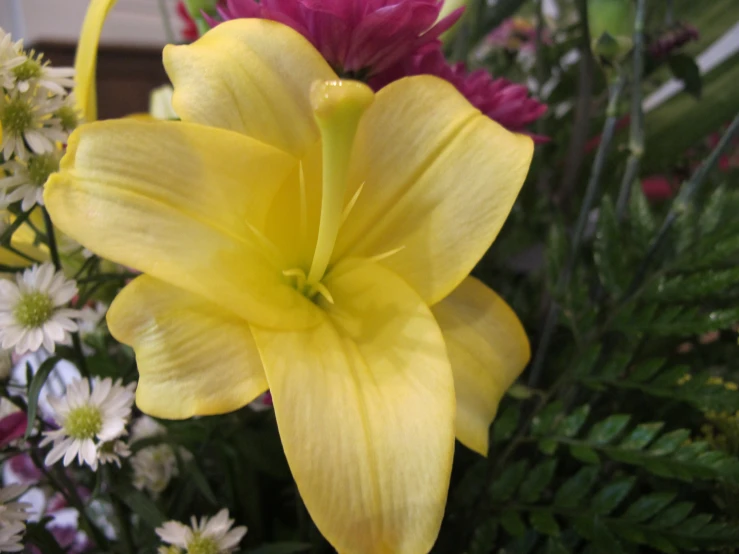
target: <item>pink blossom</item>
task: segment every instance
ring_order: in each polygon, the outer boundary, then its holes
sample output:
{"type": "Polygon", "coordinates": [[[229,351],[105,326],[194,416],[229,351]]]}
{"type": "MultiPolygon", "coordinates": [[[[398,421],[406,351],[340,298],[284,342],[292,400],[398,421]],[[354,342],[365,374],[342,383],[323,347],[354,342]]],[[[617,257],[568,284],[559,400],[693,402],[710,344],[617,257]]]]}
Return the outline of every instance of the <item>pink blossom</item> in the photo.
{"type": "Polygon", "coordinates": [[[434,41],[460,18],[464,8],[457,9],[437,22],[444,0],[260,0],[226,0],[225,7],[217,8],[223,20],[242,18],[262,18],[277,21],[289,26],[305,36],[337,71],[344,76],[363,77],[374,75],[392,66],[415,52],[424,45],[434,41]]]}
{"type": "Polygon", "coordinates": [[[179,1],[176,6],[177,14],[183,25],[181,31],[181,35],[183,39],[189,42],[196,40],[199,36],[199,32],[196,24],[187,9],[183,1],[179,1]]]}
{"type": "Polygon", "coordinates": [[[665,200],[671,198],[676,193],[676,188],[664,175],[653,175],[642,179],[641,183],[644,194],[648,200],[653,201],[665,200]]]}
{"type": "MultiPolygon", "coordinates": [[[[377,90],[394,81],[406,76],[426,74],[434,75],[450,82],[477,108],[486,115],[508,129],[515,132],[525,132],[525,128],[545,114],[547,110],[546,105],[529,96],[529,92],[526,86],[511,82],[504,78],[493,78],[487,71],[480,69],[469,73],[463,63],[448,64],[441,50],[441,44],[437,42],[426,46],[417,53],[370,80],[370,84],[377,90]]],[[[538,142],[546,142],[548,138],[540,136],[532,136],[538,142]]]]}
{"type": "Polygon", "coordinates": [[[17,411],[1,419],[0,420],[0,447],[4,447],[14,440],[20,438],[25,434],[27,425],[27,414],[21,411],[17,411]]]}

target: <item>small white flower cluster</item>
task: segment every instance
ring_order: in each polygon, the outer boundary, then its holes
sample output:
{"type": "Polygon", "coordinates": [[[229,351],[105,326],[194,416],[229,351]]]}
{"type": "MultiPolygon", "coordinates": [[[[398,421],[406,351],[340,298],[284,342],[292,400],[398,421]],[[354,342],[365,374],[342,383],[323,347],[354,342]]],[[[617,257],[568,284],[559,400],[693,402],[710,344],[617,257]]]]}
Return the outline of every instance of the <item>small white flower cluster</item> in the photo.
{"type": "Polygon", "coordinates": [[[68,385],[64,398],[49,399],[59,429],[45,432],[45,436],[39,445],[44,446],[53,441],[53,446],[46,457],[45,464],[51,465],[63,458],[63,465],[68,466],[76,457],[79,464],[86,463],[95,471],[99,463],[114,463],[120,467],[120,459],[130,455],[127,445],[119,439],[127,434],[126,426],[130,417],[134,398],[135,382],[124,387],[120,381],[113,382],[110,378],[93,378],[90,384],[85,378],[68,385]]]}
{"type": "Polygon", "coordinates": [[[229,513],[227,509],[223,509],[211,518],[203,517],[199,521],[193,516],[191,520],[191,525],[187,526],[177,521],[168,521],[155,531],[162,540],[170,546],[160,546],[157,554],[229,554],[235,551],[247,531],[246,526],[239,526],[231,529],[235,521],[229,518],[229,513]]]}
{"type": "Polygon", "coordinates": [[[52,264],[44,263],[27,269],[15,276],[15,282],[8,279],[0,280],[0,346],[6,350],[14,347],[16,354],[38,351],[42,346],[52,354],[55,350],[55,344],[64,343],[69,339],[69,333],[78,330],[79,311],[65,307],[77,293],[76,281],[67,279],[61,271],[56,271],[52,264]]]}
{"type": "MultiPolygon", "coordinates": [[[[137,489],[146,491],[155,498],[165,490],[172,478],[179,474],[176,452],[170,444],[163,443],[145,447],[136,452],[130,459],[130,463],[133,470],[133,484],[137,489]]],[[[166,428],[148,416],[142,416],[133,423],[130,444],[132,445],[143,439],[166,435],[166,428]]],[[[183,449],[179,449],[180,457],[186,459],[191,457],[190,453],[183,449]]]]}
{"type": "Polygon", "coordinates": [[[0,204],[5,206],[20,201],[22,210],[27,211],[37,204],[43,204],[43,187],[50,174],[58,169],[63,146],[67,141],[70,132],[77,126],[79,117],[75,105],[75,100],[70,90],[74,83],[74,68],[53,68],[43,59],[43,55],[24,50],[22,41],[13,42],[10,34],[0,29],[0,123],[3,127],[0,148],[3,158],[0,176],[0,204]]]}
{"type": "Polygon", "coordinates": [[[24,493],[28,487],[27,485],[17,485],[16,483],[0,490],[0,552],[18,552],[22,551],[24,547],[21,543],[22,536],[25,530],[25,523],[29,515],[26,510],[31,506],[23,502],[17,502],[16,499],[24,493]]]}

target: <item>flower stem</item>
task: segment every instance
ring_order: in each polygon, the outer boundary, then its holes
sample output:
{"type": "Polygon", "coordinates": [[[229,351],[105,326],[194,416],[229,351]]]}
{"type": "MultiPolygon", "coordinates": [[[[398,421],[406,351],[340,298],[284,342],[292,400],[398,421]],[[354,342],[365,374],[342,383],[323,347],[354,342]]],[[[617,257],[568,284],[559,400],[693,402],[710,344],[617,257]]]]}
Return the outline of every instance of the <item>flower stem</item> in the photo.
{"type": "Polygon", "coordinates": [[[644,119],[641,90],[643,69],[644,43],[644,32],[645,8],[646,0],[637,0],[634,29],[633,66],[633,76],[631,95],[631,112],[629,146],[630,153],[624,175],[620,187],[616,208],[617,219],[621,221],[625,213],[633,183],[638,174],[641,160],[644,150],[644,119]]]}
{"type": "MultiPolygon", "coordinates": [[[[58,250],[53,224],[49,214],[44,206],[42,209],[46,231],[48,245],[53,263],[57,271],[62,271],[62,266],[58,250]]],[[[79,334],[76,330],[71,336],[73,345],[73,349],[78,362],[78,368],[81,374],[87,379],[90,377],[85,357],[82,348],[79,334]]]]}
{"type": "Polygon", "coordinates": [[[626,295],[627,298],[637,289],[645,277],[649,266],[656,260],[656,255],[666,238],[675,221],[685,210],[689,203],[705,182],[708,174],[714,168],[723,152],[730,142],[739,132],[739,114],[737,114],[720,140],[708,157],[694,173],[690,180],[682,186],[659,230],[649,247],[646,255],[637,271],[626,295]]]}
{"type": "Polygon", "coordinates": [[[618,68],[609,88],[609,96],[606,119],[590,177],[571,240],[571,246],[565,267],[558,280],[555,288],[556,292],[552,300],[547,314],[539,343],[529,377],[529,386],[535,388],[539,380],[552,338],[554,328],[559,318],[559,306],[555,299],[561,297],[568,287],[578,258],[587,221],[600,188],[601,176],[614,133],[617,117],[617,107],[625,80],[623,72],[618,68]]]}
{"type": "Polygon", "coordinates": [[[109,543],[107,539],[100,529],[94,524],[85,510],[85,506],[80,497],[74,485],[67,476],[63,470],[58,471],[58,477],[48,470],[43,462],[40,458],[38,453],[35,449],[30,451],[30,455],[33,462],[37,468],[49,481],[56,490],[61,493],[69,505],[77,510],[82,521],[81,527],[86,531],[90,538],[101,551],[109,552],[109,543]]]}

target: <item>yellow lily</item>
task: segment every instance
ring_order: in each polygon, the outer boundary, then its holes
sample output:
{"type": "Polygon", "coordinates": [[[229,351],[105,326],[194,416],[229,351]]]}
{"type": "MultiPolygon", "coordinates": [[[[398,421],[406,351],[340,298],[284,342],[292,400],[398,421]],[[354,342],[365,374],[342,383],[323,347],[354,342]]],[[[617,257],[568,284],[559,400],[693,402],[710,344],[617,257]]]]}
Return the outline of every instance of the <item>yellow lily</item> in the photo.
{"type": "Polygon", "coordinates": [[[103,26],[109,12],[118,0],[91,0],[88,8],[82,28],[75,58],[75,82],[74,93],[78,108],[87,122],[95,121],[97,117],[96,74],[98,44],[103,26]]]}
{"type": "Polygon", "coordinates": [[[467,275],[500,231],[528,171],[533,148],[530,138],[512,134],[478,112],[449,83],[428,75],[399,80],[375,94],[359,82],[341,81],[306,39],[280,23],[247,18],[221,24],[190,46],[166,46],[163,61],[174,86],[173,105],[182,122],[120,120],[84,125],[74,132],[60,170],[46,186],[45,201],[56,225],[95,253],[144,272],[118,295],[107,316],[112,335],[135,349],[140,373],[136,402],[145,413],[169,419],[228,412],[242,407],[270,388],[284,451],[305,504],[322,534],[342,553],[420,553],[429,551],[438,532],[446,499],[455,438],[485,455],[489,425],[501,397],[529,360],[528,340],[515,314],[493,291],[467,275]]]}

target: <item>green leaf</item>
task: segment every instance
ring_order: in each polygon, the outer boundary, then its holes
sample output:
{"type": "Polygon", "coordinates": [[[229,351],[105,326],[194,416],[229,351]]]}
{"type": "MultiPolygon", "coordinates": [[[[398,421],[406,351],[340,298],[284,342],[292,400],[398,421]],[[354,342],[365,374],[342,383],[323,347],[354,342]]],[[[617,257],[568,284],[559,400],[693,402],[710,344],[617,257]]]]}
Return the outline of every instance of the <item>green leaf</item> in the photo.
{"type": "Polygon", "coordinates": [[[609,196],[605,196],[601,204],[598,217],[598,224],[594,244],[594,260],[601,282],[605,289],[614,295],[621,295],[629,283],[630,275],[626,264],[627,260],[624,250],[620,230],[620,225],[616,217],[615,209],[609,196]]]}
{"type": "Polygon", "coordinates": [[[602,488],[593,498],[591,502],[591,510],[596,514],[603,515],[607,515],[616,509],[633,488],[635,481],[635,477],[629,477],[616,480],[602,488]]]}
{"type": "Polygon", "coordinates": [[[219,503],[210,485],[197,464],[194,459],[191,459],[184,463],[184,471],[183,475],[187,476],[188,480],[192,482],[204,498],[213,506],[219,506],[219,503]]]}
{"type": "Polygon", "coordinates": [[[645,143],[645,150],[648,154],[644,157],[642,174],[649,174],[674,166],[674,162],[689,148],[720,127],[734,116],[739,109],[739,95],[735,94],[735,87],[739,79],[739,56],[729,56],[726,60],[703,76],[702,91],[702,101],[698,102],[688,93],[681,93],[645,115],[646,136],[645,143]]]}
{"type": "Polygon", "coordinates": [[[612,554],[620,554],[624,552],[622,546],[618,540],[608,529],[600,518],[595,518],[592,529],[592,541],[598,552],[612,554]]]}
{"type": "Polygon", "coordinates": [[[554,498],[554,503],[556,506],[569,507],[576,507],[584,497],[588,494],[595,483],[599,473],[599,468],[592,466],[584,466],[576,474],[563,483],[557,491],[554,498]]]}
{"type": "Polygon", "coordinates": [[[657,435],[664,425],[664,422],[654,422],[652,423],[646,423],[638,425],[619,445],[619,448],[630,450],[640,450],[642,449],[653,440],[653,438],[657,435]]]}
{"type": "Polygon", "coordinates": [[[542,409],[540,413],[533,418],[531,426],[531,433],[535,436],[541,436],[547,434],[552,428],[556,419],[563,411],[563,405],[561,401],[555,401],[542,409]]]}
{"type": "Polygon", "coordinates": [[[290,542],[282,542],[280,543],[267,544],[257,548],[246,551],[247,554],[291,554],[309,551],[312,545],[306,543],[290,542]]]}
{"type": "Polygon", "coordinates": [[[571,455],[577,459],[586,463],[592,464],[596,464],[600,463],[600,459],[597,453],[591,448],[585,445],[576,444],[570,446],[570,451],[571,455]]]}
{"type": "Polygon", "coordinates": [[[696,98],[700,98],[702,87],[702,82],[700,70],[694,59],[686,54],[674,54],[668,57],[668,64],[674,76],[685,84],[685,90],[696,98]]]}
{"type": "Polygon", "coordinates": [[[555,430],[555,434],[568,438],[574,437],[579,431],[584,424],[590,412],[590,405],[586,404],[577,408],[569,415],[561,420],[555,430]]]}
{"type": "Polygon", "coordinates": [[[672,502],[676,495],[675,493],[653,493],[641,497],[628,508],[624,516],[627,519],[637,522],[642,522],[654,516],[672,502]]]}
{"type": "Polygon", "coordinates": [[[52,356],[44,361],[40,366],[30,383],[28,390],[28,407],[27,412],[28,422],[24,438],[28,439],[33,431],[40,392],[50,373],[53,370],[60,358],[56,356],[52,356]]]}
{"type": "Polygon", "coordinates": [[[545,554],[570,554],[570,552],[561,541],[554,538],[550,537],[547,542],[545,554]]]}
{"type": "Polygon", "coordinates": [[[626,426],[630,420],[630,416],[625,414],[615,414],[595,424],[589,433],[587,438],[587,442],[599,445],[607,444],[615,438],[626,426]]]}
{"type": "Polygon", "coordinates": [[[505,408],[500,415],[496,417],[495,421],[492,428],[492,438],[493,442],[503,442],[508,440],[512,437],[518,426],[520,417],[520,407],[518,403],[512,404],[505,408]]]}
{"type": "Polygon", "coordinates": [[[55,538],[49,530],[45,527],[45,523],[40,522],[27,523],[24,538],[24,543],[37,546],[42,553],[47,554],[65,554],[66,550],[62,548],[57,542],[55,538]]]}
{"type": "Polygon", "coordinates": [[[118,495],[121,499],[134,513],[138,515],[145,524],[152,529],[160,526],[168,518],[161,512],[156,504],[150,497],[131,487],[126,487],[118,490],[118,495]]]}
{"type": "Polygon", "coordinates": [[[630,226],[633,237],[633,242],[637,245],[643,245],[642,248],[644,254],[656,231],[656,223],[649,202],[644,194],[640,179],[636,179],[632,187],[629,202],[630,226]]]}
{"type": "Polygon", "coordinates": [[[640,382],[646,381],[655,375],[665,364],[664,358],[652,358],[639,363],[629,375],[628,378],[633,381],[640,382]]]}
{"type": "Polygon", "coordinates": [[[540,451],[547,455],[553,455],[556,451],[559,444],[556,440],[552,439],[543,439],[538,441],[537,445],[540,451]]]}
{"type": "Polygon", "coordinates": [[[511,498],[513,494],[521,483],[526,475],[529,463],[525,460],[520,460],[510,465],[501,473],[500,477],[491,484],[489,489],[489,493],[492,499],[498,502],[506,501],[511,498]]]}
{"type": "Polygon", "coordinates": [[[521,536],[526,532],[526,527],[520,515],[516,512],[512,510],[506,510],[501,513],[499,521],[501,525],[509,535],[516,537],[521,536]]]}
{"type": "Polygon", "coordinates": [[[656,456],[661,456],[671,454],[689,439],[691,432],[686,429],[679,429],[663,435],[649,447],[649,453],[656,456]]]}
{"type": "Polygon", "coordinates": [[[561,531],[558,523],[551,512],[543,510],[532,511],[529,517],[530,524],[537,532],[550,536],[558,537],[561,531]]]}
{"type": "Polygon", "coordinates": [[[652,522],[654,526],[668,528],[676,525],[682,522],[690,513],[694,507],[694,503],[690,502],[679,502],[660,513],[652,522]]]}
{"type": "Polygon", "coordinates": [[[532,468],[528,475],[522,484],[518,495],[521,500],[526,503],[533,503],[537,501],[545,487],[549,484],[553,477],[557,466],[557,459],[551,459],[543,462],[532,468]]]}

